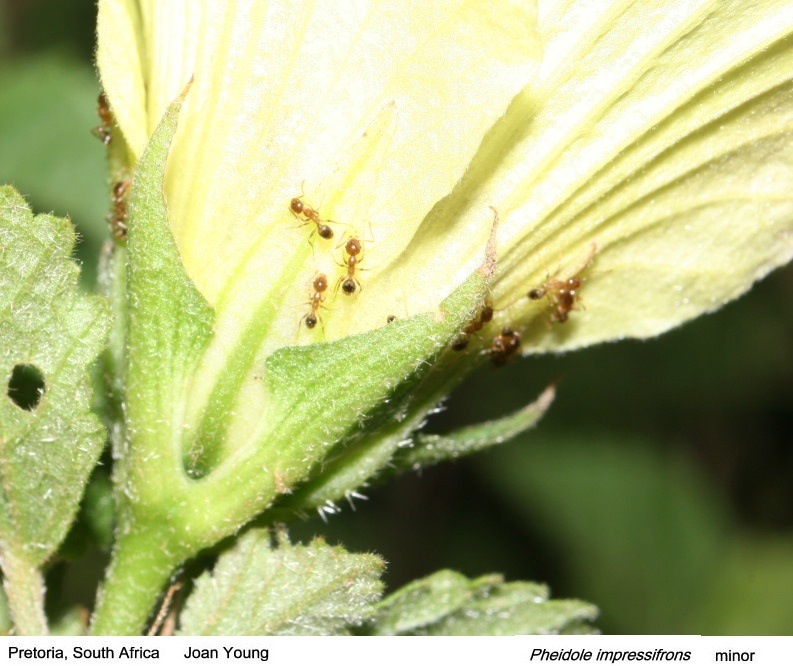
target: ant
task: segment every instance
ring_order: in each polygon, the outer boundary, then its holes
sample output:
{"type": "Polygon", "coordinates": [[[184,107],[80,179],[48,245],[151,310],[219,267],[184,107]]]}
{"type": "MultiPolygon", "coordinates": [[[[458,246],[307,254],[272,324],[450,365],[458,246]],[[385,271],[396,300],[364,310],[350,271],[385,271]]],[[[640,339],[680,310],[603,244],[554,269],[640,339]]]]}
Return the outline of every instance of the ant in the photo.
{"type": "Polygon", "coordinates": [[[104,92],[100,92],[97,102],[98,104],[97,111],[101,124],[92,131],[95,136],[100,139],[106,147],[110,144],[112,137],[111,131],[114,120],[113,115],[110,109],[104,92]]]}
{"type": "Polygon", "coordinates": [[[457,337],[453,342],[451,346],[454,351],[461,351],[467,348],[470,339],[470,335],[479,331],[493,319],[494,311],[493,306],[486,302],[475,319],[470,322],[457,337]]]}
{"type": "Polygon", "coordinates": [[[113,188],[112,205],[112,215],[108,219],[112,231],[115,237],[119,240],[125,240],[128,231],[127,220],[127,205],[126,200],[131,184],[131,180],[123,180],[116,183],[113,188]]]}
{"type": "Polygon", "coordinates": [[[312,284],[313,292],[311,299],[308,303],[311,307],[311,312],[304,315],[301,319],[301,323],[305,320],[306,327],[313,330],[319,319],[318,310],[324,301],[325,297],[324,293],[327,289],[328,285],[327,278],[324,273],[318,273],[314,278],[312,284]]]}
{"type": "Polygon", "coordinates": [[[469,337],[464,333],[460,333],[454,340],[451,345],[452,350],[457,351],[461,351],[465,350],[468,346],[469,342],[469,337]]]}
{"type": "Polygon", "coordinates": [[[357,266],[363,261],[363,245],[361,240],[356,237],[350,237],[346,242],[344,250],[344,255],[342,266],[347,268],[347,276],[342,275],[337,282],[336,291],[341,284],[342,292],[347,295],[353,295],[358,290],[362,290],[362,286],[355,274],[357,266]]]}
{"type": "Polygon", "coordinates": [[[562,280],[554,279],[549,279],[541,286],[530,290],[527,295],[530,300],[539,300],[547,296],[549,300],[551,311],[549,317],[550,323],[564,323],[569,319],[569,314],[575,307],[580,295],[580,289],[585,279],[581,274],[587,269],[594,259],[597,247],[593,245],[588,257],[572,276],[562,280]]]}
{"type": "Polygon", "coordinates": [[[306,223],[312,222],[316,225],[316,229],[312,233],[316,233],[323,239],[332,239],[335,234],[329,225],[322,221],[317,211],[302,201],[303,195],[292,198],[290,204],[290,212],[298,219],[306,223]]]}
{"type": "Polygon", "coordinates": [[[521,343],[521,338],[520,334],[510,327],[506,325],[494,339],[491,345],[489,352],[492,362],[497,366],[501,366],[505,364],[513,354],[519,350],[521,343]]]}
{"type": "Polygon", "coordinates": [[[478,317],[464,329],[464,332],[469,334],[480,331],[487,323],[492,321],[494,314],[494,309],[489,303],[485,303],[479,313],[478,317]]]}

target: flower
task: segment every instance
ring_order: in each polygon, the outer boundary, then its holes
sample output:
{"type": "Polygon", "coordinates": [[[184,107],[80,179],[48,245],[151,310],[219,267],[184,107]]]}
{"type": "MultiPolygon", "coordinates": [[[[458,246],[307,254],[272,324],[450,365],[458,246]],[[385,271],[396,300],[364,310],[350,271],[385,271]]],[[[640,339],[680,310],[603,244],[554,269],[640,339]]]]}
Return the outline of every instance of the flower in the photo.
{"type": "MultiPolygon", "coordinates": [[[[431,310],[479,265],[493,216],[481,205],[477,219],[456,233],[476,237],[456,240],[455,266],[451,272],[441,253],[420,263],[404,260],[429,211],[461,178],[485,133],[532,75],[538,50],[531,7],[520,3],[488,6],[468,2],[428,3],[321,3],[312,9],[295,3],[204,2],[164,3],[105,2],[100,5],[98,58],[102,81],[135,161],[168,106],[193,78],[171,155],[166,187],[170,219],[188,274],[218,313],[217,332],[228,344],[265,301],[282,303],[263,343],[263,356],[282,346],[336,338],[385,324],[387,317],[431,310]],[[365,242],[359,280],[364,288],[351,299],[340,292],[320,310],[322,325],[311,331],[297,325],[308,310],[314,274],[326,273],[333,293],[345,259],[338,240],[354,235],[365,242]],[[325,219],[338,221],[332,241],[319,238],[313,224],[290,214],[290,201],[298,196],[325,219]],[[409,266],[410,282],[396,284],[389,268],[409,266]]],[[[447,231],[432,232],[437,244],[447,231]]]]}
{"type": "Polygon", "coordinates": [[[113,289],[127,343],[117,346],[126,418],[116,442],[121,527],[95,630],[107,630],[105,606],[130,607],[127,630],[142,623],[149,609],[123,590],[123,585],[157,591],[177,564],[235,531],[277,500],[293,508],[328,507],[395,461],[427,414],[461,373],[488,355],[503,362],[521,345],[526,353],[564,350],[627,336],[650,337],[723,304],[793,256],[793,94],[793,7],[780,0],[764,0],[747,8],[735,1],[548,2],[318,3],[100,0],[98,62],[104,89],[118,124],[110,151],[137,172],[131,193],[128,248],[118,247],[113,289]],[[455,334],[470,331],[468,350],[456,353],[455,334]],[[494,308],[492,324],[481,313],[486,302],[494,308]],[[168,557],[152,562],[158,548],[168,557]]]}
{"type": "Polygon", "coordinates": [[[497,322],[529,327],[522,344],[526,352],[568,349],[614,338],[652,336],[727,302],[791,256],[790,75],[788,37],[793,27],[793,9],[785,2],[767,0],[741,11],[733,3],[681,2],[533,3],[319,3],[171,2],[100,1],[98,60],[102,81],[135,162],[170,101],[194,78],[172,152],[166,186],[171,224],[189,275],[218,313],[218,345],[229,345],[264,301],[282,303],[261,342],[263,357],[278,347],[340,337],[381,326],[389,315],[400,317],[433,309],[478,265],[491,223],[488,205],[499,211],[498,275],[493,291],[497,322]],[[297,325],[310,309],[313,275],[324,271],[334,289],[347,256],[335,241],[323,241],[289,214],[289,201],[299,196],[325,219],[338,221],[335,238],[356,235],[364,240],[360,294],[327,298],[319,312],[322,325],[311,331],[297,325]],[[547,327],[548,299],[532,303],[525,294],[551,277],[566,277],[582,267],[594,247],[598,248],[581,293],[583,306],[567,326],[547,327]]]}

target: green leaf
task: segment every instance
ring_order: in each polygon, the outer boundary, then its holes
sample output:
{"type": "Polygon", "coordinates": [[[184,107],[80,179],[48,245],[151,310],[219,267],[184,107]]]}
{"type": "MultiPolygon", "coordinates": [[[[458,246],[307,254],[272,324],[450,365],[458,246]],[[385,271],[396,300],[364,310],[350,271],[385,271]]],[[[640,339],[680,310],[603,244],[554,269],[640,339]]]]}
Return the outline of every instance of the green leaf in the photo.
{"type": "Polygon", "coordinates": [[[549,600],[547,587],[527,582],[504,583],[499,575],[490,575],[471,580],[454,571],[440,571],[423,579],[411,583],[382,601],[378,606],[378,612],[372,623],[372,633],[379,635],[490,635],[592,633],[592,628],[587,624],[597,618],[597,609],[590,604],[573,600],[549,600]]]}
{"type": "Polygon", "coordinates": [[[106,304],[98,297],[83,297],[76,288],[79,270],[71,256],[76,236],[70,221],[47,215],[33,216],[22,197],[10,186],[0,188],[0,369],[8,399],[0,400],[0,549],[7,579],[12,560],[21,566],[40,567],[62,541],[73,520],[88,477],[99,456],[105,440],[105,430],[90,410],[89,367],[104,345],[109,324],[106,304]]]}
{"type": "Polygon", "coordinates": [[[413,447],[401,449],[394,461],[394,467],[404,469],[418,466],[422,467],[474,453],[505,442],[533,427],[545,413],[550,406],[555,396],[555,390],[552,385],[544,391],[537,400],[512,414],[501,418],[462,428],[446,435],[424,434],[420,433],[416,435],[413,447]]]}
{"type": "Polygon", "coordinates": [[[361,625],[373,613],[373,605],[380,597],[382,585],[379,579],[384,563],[375,555],[346,553],[341,547],[332,547],[317,539],[307,546],[289,544],[285,535],[280,535],[277,546],[272,544],[269,531],[251,530],[241,538],[233,549],[221,556],[212,573],[205,573],[196,581],[196,589],[187,601],[181,620],[180,635],[329,635],[348,634],[350,628],[361,625]]]}
{"type": "MultiPolygon", "coordinates": [[[[449,570],[442,570],[422,579],[414,581],[392,594],[381,602],[375,620],[376,633],[380,635],[393,635],[414,633],[425,627],[439,622],[462,607],[471,597],[471,582],[462,574],[449,570]]],[[[490,579],[495,584],[501,582],[500,577],[496,576],[490,579]]],[[[486,578],[479,578],[480,584],[486,578]]]]}

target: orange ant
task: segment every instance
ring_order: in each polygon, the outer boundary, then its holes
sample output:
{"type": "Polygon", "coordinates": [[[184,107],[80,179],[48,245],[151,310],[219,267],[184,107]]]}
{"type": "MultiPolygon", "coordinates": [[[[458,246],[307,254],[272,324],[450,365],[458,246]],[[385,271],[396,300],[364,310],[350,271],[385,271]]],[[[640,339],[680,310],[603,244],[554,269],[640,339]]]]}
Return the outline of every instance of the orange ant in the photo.
{"type": "Polygon", "coordinates": [[[305,320],[306,327],[313,330],[319,319],[318,310],[324,301],[325,297],[324,293],[327,289],[328,285],[326,274],[318,273],[314,278],[312,283],[313,291],[311,299],[308,303],[311,307],[311,312],[304,315],[301,319],[301,323],[305,320]]]}
{"type": "Polygon", "coordinates": [[[333,239],[334,233],[330,226],[322,221],[317,211],[302,201],[302,196],[292,198],[290,204],[290,212],[298,219],[307,223],[312,222],[316,225],[316,229],[311,233],[317,233],[322,239],[333,239]]]}
{"type": "Polygon", "coordinates": [[[358,290],[362,290],[362,286],[355,274],[357,266],[363,261],[363,245],[361,240],[356,237],[350,237],[346,242],[344,250],[344,255],[342,266],[346,267],[347,271],[347,276],[342,275],[337,282],[336,291],[341,284],[342,292],[347,295],[353,295],[358,290]]]}
{"type": "Polygon", "coordinates": [[[97,112],[101,122],[100,125],[92,130],[93,134],[102,141],[106,147],[110,144],[112,136],[111,132],[114,121],[113,115],[110,109],[104,92],[99,94],[97,102],[98,102],[97,112]]]}
{"type": "Polygon", "coordinates": [[[563,323],[567,321],[570,311],[574,308],[582,282],[580,278],[574,276],[565,280],[549,280],[541,287],[530,290],[527,295],[532,300],[539,300],[547,295],[550,299],[552,311],[549,315],[549,320],[553,323],[563,323]]]}
{"type": "Polygon", "coordinates": [[[520,334],[510,327],[506,325],[502,330],[500,334],[495,337],[491,345],[489,352],[492,362],[497,366],[501,366],[505,364],[513,354],[519,350],[521,343],[521,338],[520,334]]]}
{"type": "Polygon", "coordinates": [[[119,240],[125,240],[128,230],[127,221],[127,205],[126,200],[131,184],[131,180],[122,180],[115,184],[113,188],[112,205],[112,216],[108,218],[114,236],[119,240]]]}
{"type": "Polygon", "coordinates": [[[451,346],[454,351],[461,351],[467,348],[470,339],[470,335],[479,331],[493,319],[494,311],[493,306],[486,302],[473,321],[468,324],[453,342],[451,346]]]}
{"type": "Polygon", "coordinates": [[[573,275],[563,280],[549,279],[542,286],[529,290],[527,295],[530,300],[539,300],[547,296],[549,300],[551,310],[549,317],[550,323],[563,323],[568,320],[570,311],[574,310],[580,295],[580,289],[585,279],[581,275],[593,261],[597,247],[593,245],[589,255],[584,263],[576,271],[573,275]]]}
{"type": "Polygon", "coordinates": [[[470,334],[480,330],[493,319],[494,313],[493,306],[486,302],[480,311],[476,320],[467,326],[464,332],[470,334]]]}

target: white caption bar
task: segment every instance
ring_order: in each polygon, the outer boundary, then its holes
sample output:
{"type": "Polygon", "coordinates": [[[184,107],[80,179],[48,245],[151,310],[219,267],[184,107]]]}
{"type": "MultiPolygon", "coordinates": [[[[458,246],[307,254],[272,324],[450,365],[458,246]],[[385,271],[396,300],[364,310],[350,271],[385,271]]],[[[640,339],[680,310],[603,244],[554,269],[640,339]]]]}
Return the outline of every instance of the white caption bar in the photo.
{"type": "Polygon", "coordinates": [[[165,666],[195,664],[206,666],[262,663],[283,666],[414,666],[451,664],[513,666],[604,664],[682,664],[686,665],[747,664],[774,666],[793,663],[793,637],[616,636],[519,636],[515,637],[238,637],[213,638],[171,637],[136,638],[40,637],[3,637],[0,641],[0,663],[50,665],[78,664],[110,666],[114,664],[161,664],[165,666]]]}

